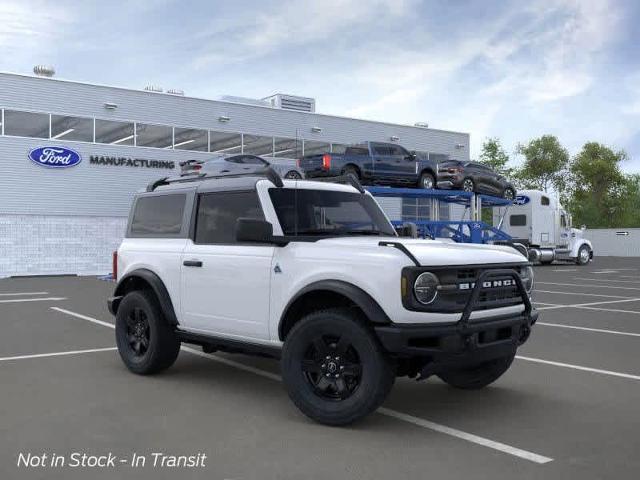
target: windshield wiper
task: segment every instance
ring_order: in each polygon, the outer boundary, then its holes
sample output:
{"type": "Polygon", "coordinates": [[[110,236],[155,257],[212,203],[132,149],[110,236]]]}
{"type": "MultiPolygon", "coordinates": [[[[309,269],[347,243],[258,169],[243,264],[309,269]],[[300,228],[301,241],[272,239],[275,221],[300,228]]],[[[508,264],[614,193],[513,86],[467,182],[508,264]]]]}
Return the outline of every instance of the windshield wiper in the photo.
{"type": "Polygon", "coordinates": [[[383,232],[378,230],[351,230],[347,231],[342,231],[338,233],[340,233],[348,235],[361,235],[382,236],[386,236],[388,235],[383,232]]]}

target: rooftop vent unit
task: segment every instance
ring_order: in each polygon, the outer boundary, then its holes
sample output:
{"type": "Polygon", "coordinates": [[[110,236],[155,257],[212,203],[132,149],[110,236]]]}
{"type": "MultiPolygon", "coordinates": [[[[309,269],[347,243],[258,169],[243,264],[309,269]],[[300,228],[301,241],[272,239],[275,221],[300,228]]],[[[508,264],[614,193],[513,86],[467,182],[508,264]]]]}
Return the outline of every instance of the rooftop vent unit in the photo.
{"type": "Polygon", "coordinates": [[[158,93],[162,93],[163,91],[162,87],[155,85],[148,85],[143,89],[146,91],[154,92],[158,93]]]}
{"type": "Polygon", "coordinates": [[[180,89],[169,89],[168,91],[167,89],[167,94],[175,95],[180,96],[184,96],[184,91],[180,89]]]}
{"type": "Polygon", "coordinates": [[[53,66],[40,65],[36,65],[33,69],[34,74],[38,76],[45,77],[53,77],[55,74],[55,70],[53,66]]]}
{"type": "Polygon", "coordinates": [[[262,100],[268,101],[272,107],[303,112],[315,112],[315,99],[307,97],[303,97],[284,94],[276,94],[265,98],[262,100]]]}
{"type": "Polygon", "coordinates": [[[264,100],[245,97],[224,95],[220,97],[221,101],[259,106],[268,107],[270,106],[270,103],[264,100]]]}

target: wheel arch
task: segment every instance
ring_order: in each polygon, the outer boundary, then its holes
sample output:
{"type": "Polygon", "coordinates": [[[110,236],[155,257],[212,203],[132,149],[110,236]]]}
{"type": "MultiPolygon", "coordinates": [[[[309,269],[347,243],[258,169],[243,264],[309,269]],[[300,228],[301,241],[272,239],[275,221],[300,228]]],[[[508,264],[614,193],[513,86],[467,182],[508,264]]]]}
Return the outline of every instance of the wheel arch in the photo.
{"type": "MultiPolygon", "coordinates": [[[[177,317],[169,294],[167,289],[160,277],[155,273],[147,269],[138,269],[128,273],[119,280],[114,293],[114,299],[120,299],[129,292],[139,290],[151,290],[154,294],[168,323],[172,325],[178,325],[177,317]]],[[[120,300],[112,302],[111,311],[115,315],[119,306],[120,300]]]]}
{"type": "Polygon", "coordinates": [[[347,282],[336,280],[325,280],[312,283],[300,290],[289,302],[282,313],[278,326],[278,337],[283,342],[290,330],[304,315],[318,309],[336,306],[342,306],[354,308],[370,322],[376,324],[387,324],[392,322],[379,304],[366,292],[360,288],[347,282]]]}
{"type": "Polygon", "coordinates": [[[343,166],[342,171],[344,171],[348,168],[351,167],[356,170],[359,179],[363,178],[362,177],[362,169],[356,164],[352,162],[349,162],[343,166]]]}
{"type": "Polygon", "coordinates": [[[421,169],[419,173],[419,179],[424,173],[428,173],[432,175],[435,181],[437,180],[437,176],[436,173],[432,167],[428,166],[426,166],[421,169]]]}

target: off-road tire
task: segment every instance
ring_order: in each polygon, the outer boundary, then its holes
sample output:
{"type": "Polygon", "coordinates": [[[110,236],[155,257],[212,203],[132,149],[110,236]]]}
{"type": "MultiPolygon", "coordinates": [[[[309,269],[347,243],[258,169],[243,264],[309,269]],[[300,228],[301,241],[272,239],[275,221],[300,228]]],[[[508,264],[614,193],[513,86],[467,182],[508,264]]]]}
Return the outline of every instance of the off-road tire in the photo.
{"type": "Polygon", "coordinates": [[[180,343],[172,327],[167,323],[155,297],[150,291],[141,290],[127,293],[121,302],[117,311],[115,334],[119,354],[127,368],[134,373],[144,375],[153,374],[169,368],[176,361],[180,348],[180,343]],[[142,328],[138,320],[141,320],[142,328]],[[137,335],[142,331],[142,335],[137,335]]]}
{"type": "Polygon", "coordinates": [[[513,361],[515,354],[482,363],[478,365],[461,369],[452,370],[438,374],[441,380],[453,387],[461,389],[471,390],[480,389],[494,382],[504,374],[509,368],[513,361]]]}
{"type": "Polygon", "coordinates": [[[282,375],[287,392],[294,404],[308,417],[322,424],[338,426],[352,423],[375,411],[385,400],[395,380],[395,373],[390,362],[370,328],[346,308],[333,308],[310,313],[296,323],[285,339],[281,358],[282,375]],[[339,381],[348,391],[341,395],[337,386],[339,381]],[[334,373],[339,374],[344,372],[340,378],[333,379],[334,373]],[[348,373],[359,371],[359,377],[348,373]],[[328,357],[333,364],[323,362],[328,357]]]}
{"type": "Polygon", "coordinates": [[[582,266],[587,265],[590,261],[590,249],[587,245],[583,245],[579,248],[578,253],[576,259],[576,264],[582,266]]]}
{"type": "Polygon", "coordinates": [[[418,184],[419,188],[424,189],[435,189],[436,187],[436,183],[434,175],[430,173],[426,172],[424,172],[421,176],[418,184]]]}
{"type": "Polygon", "coordinates": [[[302,177],[299,172],[295,171],[296,170],[291,170],[286,173],[284,178],[287,179],[298,180],[302,179],[302,177]]]}

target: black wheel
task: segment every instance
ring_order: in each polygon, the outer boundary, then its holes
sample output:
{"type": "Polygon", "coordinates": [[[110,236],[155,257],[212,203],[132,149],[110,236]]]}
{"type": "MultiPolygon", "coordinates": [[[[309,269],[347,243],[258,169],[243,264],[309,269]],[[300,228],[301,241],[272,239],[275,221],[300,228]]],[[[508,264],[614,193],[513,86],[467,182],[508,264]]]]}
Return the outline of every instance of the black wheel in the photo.
{"type": "Polygon", "coordinates": [[[513,355],[482,363],[478,365],[461,369],[444,372],[437,375],[448,384],[456,388],[465,389],[480,389],[492,383],[502,376],[509,368],[514,358],[515,352],[513,355]]]}
{"type": "Polygon", "coordinates": [[[474,181],[470,178],[465,178],[463,181],[462,186],[462,190],[468,192],[474,192],[475,190],[475,186],[474,181]]]}
{"type": "Polygon", "coordinates": [[[292,170],[288,172],[287,172],[285,176],[286,179],[292,179],[297,180],[302,179],[302,177],[299,172],[295,171],[296,170],[292,170]]]}
{"type": "Polygon", "coordinates": [[[311,419],[327,425],[346,425],[364,417],[378,408],[385,399],[395,380],[395,374],[390,363],[370,329],[346,309],[329,309],[311,313],[298,322],[287,336],[283,347],[281,364],[284,383],[291,399],[298,408],[311,419]]]}
{"type": "Polygon", "coordinates": [[[137,374],[152,374],[168,368],[174,363],[179,353],[180,343],[172,328],[168,325],[153,294],[147,291],[135,291],[127,294],[122,300],[117,312],[115,333],[118,350],[121,357],[128,369],[137,374]]]}
{"type": "Polygon", "coordinates": [[[419,188],[424,189],[434,189],[436,185],[434,176],[430,173],[426,172],[421,175],[419,183],[419,188]]]}
{"type": "Polygon", "coordinates": [[[576,258],[576,263],[579,265],[584,265],[588,264],[591,259],[591,252],[590,248],[586,245],[582,245],[578,250],[578,254],[576,258]]]}
{"type": "Polygon", "coordinates": [[[509,187],[508,187],[504,190],[503,194],[503,198],[509,200],[513,200],[515,197],[515,193],[513,189],[509,187]]]}
{"type": "Polygon", "coordinates": [[[356,179],[360,180],[360,174],[359,170],[355,167],[351,165],[347,165],[341,172],[342,176],[351,175],[355,176],[356,179]]]}

